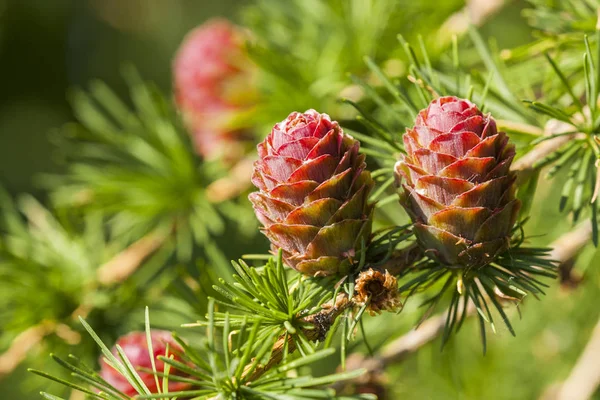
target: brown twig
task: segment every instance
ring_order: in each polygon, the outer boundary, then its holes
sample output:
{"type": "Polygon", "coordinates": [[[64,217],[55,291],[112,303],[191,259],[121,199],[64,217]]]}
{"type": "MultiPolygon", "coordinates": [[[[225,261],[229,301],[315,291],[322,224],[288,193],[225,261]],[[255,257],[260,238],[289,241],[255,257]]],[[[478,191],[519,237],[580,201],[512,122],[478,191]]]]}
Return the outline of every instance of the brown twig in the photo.
{"type": "MultiPolygon", "coordinates": [[[[357,297],[360,293],[355,293],[354,299],[349,299],[346,293],[337,296],[336,300],[325,304],[320,312],[307,317],[303,320],[313,326],[309,329],[304,329],[302,332],[309,341],[320,341],[324,340],[329,330],[337,318],[348,308],[356,305],[357,297]]],[[[385,264],[375,269],[385,273],[385,276],[391,276],[396,275],[405,269],[411,266],[414,262],[422,257],[422,253],[417,246],[410,246],[404,249],[397,250],[385,264]]],[[[297,349],[295,343],[290,335],[283,335],[278,340],[273,347],[271,356],[266,364],[258,367],[247,378],[247,382],[253,382],[261,376],[268,370],[281,362],[283,357],[287,342],[287,350],[289,354],[297,349]]],[[[394,285],[395,291],[398,287],[394,285]]],[[[358,280],[363,275],[359,275],[358,280]]]]}
{"type": "MultiPolygon", "coordinates": [[[[573,133],[573,134],[558,136],[540,143],[530,151],[513,163],[511,170],[517,174],[517,185],[524,183],[532,176],[535,171],[534,164],[541,160],[575,138],[585,137],[585,134],[579,133],[573,133]]],[[[549,120],[544,129],[544,135],[558,134],[572,130],[572,126],[563,122],[555,120],[549,120]]]]}
{"type": "Polygon", "coordinates": [[[127,279],[132,273],[136,271],[143,261],[161,247],[169,236],[168,232],[161,230],[155,230],[140,239],[118,254],[109,261],[98,268],[97,273],[97,282],[103,285],[110,285],[121,282],[127,279]]]}
{"type": "Polygon", "coordinates": [[[518,185],[525,182],[532,176],[535,171],[534,164],[538,161],[557,150],[576,136],[576,134],[561,136],[542,142],[529,152],[515,162],[513,164],[511,170],[517,174],[517,183],[518,185]]]}
{"type": "MultiPolygon", "coordinates": [[[[447,311],[423,322],[420,326],[410,331],[398,339],[390,343],[383,348],[379,357],[383,365],[389,365],[406,359],[409,355],[414,353],[423,346],[438,337],[444,330],[447,317],[447,311]]],[[[468,316],[474,314],[475,308],[470,304],[466,311],[468,316]]]]}
{"type": "Polygon", "coordinates": [[[574,230],[563,235],[553,243],[550,258],[556,260],[563,260],[559,265],[559,279],[563,288],[576,288],[582,279],[573,269],[575,259],[578,253],[586,244],[590,242],[592,235],[592,226],[589,220],[582,223],[574,230]]]}
{"type": "Polygon", "coordinates": [[[227,176],[217,180],[209,185],[206,190],[206,195],[208,200],[213,203],[217,203],[231,199],[241,194],[251,186],[251,179],[253,168],[254,158],[248,157],[239,161],[231,170],[227,176]]]}
{"type": "MultiPolygon", "coordinates": [[[[346,294],[339,294],[334,302],[323,305],[322,311],[307,317],[304,321],[312,325],[312,329],[303,329],[302,332],[309,341],[324,340],[329,330],[337,318],[349,307],[353,304],[346,294]]],[[[256,368],[252,372],[246,379],[249,382],[253,382],[261,376],[267,371],[281,362],[283,358],[286,346],[286,338],[287,340],[287,352],[291,353],[296,350],[295,342],[290,335],[284,335],[278,339],[274,346],[270,357],[267,363],[256,368]]]]}
{"type": "Polygon", "coordinates": [[[592,226],[589,220],[582,223],[575,229],[561,236],[551,244],[552,250],[550,254],[550,258],[558,261],[562,264],[564,264],[576,257],[583,247],[591,241],[592,231],[592,226]]]}
{"type": "Polygon", "coordinates": [[[470,25],[480,26],[487,20],[502,9],[508,0],[467,0],[465,6],[460,10],[449,17],[442,25],[438,34],[439,38],[438,42],[444,43],[448,42],[448,39],[454,35],[460,36],[464,34],[468,29],[470,25]]]}
{"type": "Polygon", "coordinates": [[[524,123],[501,119],[496,119],[497,129],[500,131],[523,133],[533,136],[542,136],[545,134],[544,130],[536,126],[524,123]]]}
{"type": "Polygon", "coordinates": [[[44,321],[41,323],[31,327],[17,335],[6,352],[0,355],[0,379],[1,379],[12,373],[17,366],[26,358],[29,351],[42,342],[45,337],[54,331],[56,324],[50,321],[44,321]]]}
{"type": "MultiPolygon", "coordinates": [[[[366,357],[359,353],[355,353],[348,357],[347,364],[347,370],[355,370],[363,368],[367,370],[366,374],[373,376],[382,376],[387,366],[402,361],[425,345],[436,339],[444,330],[447,317],[447,311],[426,320],[417,327],[383,347],[378,356],[370,357],[366,357]]],[[[466,312],[468,316],[474,314],[475,308],[470,302],[466,312]]],[[[341,382],[331,386],[335,389],[340,389],[348,382],[341,382]]]]}

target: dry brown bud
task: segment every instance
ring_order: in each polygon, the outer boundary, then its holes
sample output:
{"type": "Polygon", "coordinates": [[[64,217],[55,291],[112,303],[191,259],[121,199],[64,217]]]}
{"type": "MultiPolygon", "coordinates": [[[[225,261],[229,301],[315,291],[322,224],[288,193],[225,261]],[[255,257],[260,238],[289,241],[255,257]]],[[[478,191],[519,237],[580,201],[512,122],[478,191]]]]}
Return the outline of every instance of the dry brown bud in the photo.
{"type": "Polygon", "coordinates": [[[387,271],[381,272],[373,269],[369,269],[360,273],[356,281],[354,301],[358,306],[362,306],[368,302],[367,310],[370,315],[378,314],[382,311],[394,311],[402,306],[398,291],[397,279],[387,271]]]}

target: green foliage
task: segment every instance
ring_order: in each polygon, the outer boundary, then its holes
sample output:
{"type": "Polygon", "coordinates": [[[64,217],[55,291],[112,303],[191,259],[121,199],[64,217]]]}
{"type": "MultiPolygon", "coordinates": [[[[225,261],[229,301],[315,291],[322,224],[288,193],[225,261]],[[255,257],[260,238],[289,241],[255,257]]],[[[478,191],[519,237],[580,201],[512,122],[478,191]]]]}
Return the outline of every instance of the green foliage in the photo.
{"type": "Polygon", "coordinates": [[[541,0],[528,0],[532,7],[525,10],[524,15],[532,26],[548,36],[578,32],[590,32],[595,30],[597,19],[597,9],[600,4],[597,0],[571,0],[563,1],[541,0]]]}
{"type": "MultiPolygon", "coordinates": [[[[305,368],[322,360],[333,353],[334,349],[322,350],[314,353],[309,356],[295,359],[288,357],[275,368],[262,374],[256,379],[248,380],[262,367],[260,363],[270,356],[272,341],[257,341],[257,334],[260,330],[260,318],[251,324],[244,322],[234,331],[230,330],[229,324],[225,324],[221,333],[217,333],[213,303],[209,307],[206,338],[201,343],[192,347],[176,335],[172,336],[185,350],[181,361],[162,356],[157,356],[165,365],[164,371],[158,371],[153,361],[151,373],[162,380],[159,393],[151,394],[148,388],[122,350],[117,347],[117,355],[113,354],[91,327],[82,319],[82,324],[101,349],[107,363],[122,375],[139,392],[135,399],[173,399],[190,396],[201,399],[224,398],[255,400],[264,398],[297,400],[310,398],[345,399],[374,399],[368,395],[336,397],[333,389],[321,389],[317,387],[353,378],[361,374],[362,370],[341,373],[318,377],[304,374],[300,377],[290,377],[290,372],[305,368]],[[168,392],[168,381],[189,383],[192,389],[176,392],[168,392]],[[186,377],[169,374],[171,368],[186,373],[186,377]]],[[[130,398],[111,385],[90,368],[71,355],[67,361],[52,355],[57,363],[71,371],[72,379],[93,387],[96,391],[90,390],[78,383],[72,383],[37,370],[30,371],[86,394],[94,399],[111,400],[129,399],[130,398]]],[[[146,309],[146,335],[150,338],[150,325],[148,312],[146,309]]],[[[56,400],[61,398],[42,392],[43,398],[56,400]]],[[[149,353],[153,355],[151,341],[148,340],[149,353]]],[[[225,321],[229,321],[228,314],[225,314],[225,321]]]]}
{"type": "MultiPolygon", "coordinates": [[[[598,240],[597,202],[598,182],[597,161],[600,157],[600,149],[598,138],[600,131],[600,116],[598,108],[598,96],[600,85],[600,41],[596,40],[596,54],[592,54],[591,45],[586,35],[584,39],[585,49],[583,56],[583,88],[570,82],[562,68],[553,59],[549,54],[545,55],[547,60],[566,93],[563,97],[555,99],[550,103],[539,101],[527,101],[529,107],[549,118],[547,126],[551,128],[547,135],[533,141],[532,145],[562,137],[569,139],[555,150],[536,162],[533,167],[540,168],[552,165],[546,176],[551,178],[563,171],[567,171],[567,179],[563,187],[559,206],[561,211],[566,209],[572,212],[575,223],[583,210],[589,208],[594,231],[593,240],[597,246],[598,240]]],[[[600,36],[600,31],[596,31],[596,39],[600,36]]]]}
{"type": "Polygon", "coordinates": [[[214,313],[217,326],[229,325],[232,329],[240,329],[242,325],[260,322],[261,326],[256,338],[260,342],[268,342],[270,338],[282,336],[289,337],[303,354],[310,354],[314,352],[313,346],[303,332],[304,329],[312,329],[312,325],[305,322],[305,318],[320,311],[321,305],[330,299],[333,292],[329,290],[333,285],[330,279],[308,279],[300,274],[294,273],[291,279],[287,278],[280,252],[275,262],[272,258],[262,267],[258,269],[249,266],[243,261],[233,264],[237,273],[234,277],[234,281],[230,283],[221,280],[221,286],[214,286],[215,290],[230,301],[221,303],[229,309],[236,310],[240,314],[214,313]]]}
{"type": "Polygon", "coordinates": [[[46,209],[30,196],[23,197],[20,203],[20,209],[27,219],[23,220],[22,216],[6,193],[2,192],[2,232],[0,274],[0,289],[3,293],[0,320],[5,333],[17,333],[45,320],[60,320],[69,316],[83,299],[84,292],[83,288],[93,282],[96,267],[106,256],[105,240],[98,228],[100,223],[98,216],[89,216],[85,222],[83,232],[74,232],[65,227],[46,209]],[[31,296],[31,290],[35,291],[36,297],[31,296]]]}
{"type": "Polygon", "coordinates": [[[311,108],[328,113],[335,119],[347,119],[352,116],[352,109],[339,103],[338,99],[356,91],[348,82],[347,75],[367,76],[369,72],[363,61],[364,57],[370,57],[378,62],[393,60],[392,64],[402,66],[400,51],[394,45],[396,34],[403,33],[411,36],[436,30],[446,17],[461,6],[461,2],[452,1],[436,4],[416,4],[412,1],[396,0],[296,0],[290,1],[258,0],[243,11],[243,19],[254,35],[256,40],[250,51],[261,72],[263,99],[256,117],[269,127],[293,110],[303,111],[311,108]]]}
{"type": "MultiPolygon", "coordinates": [[[[7,194],[1,191],[0,228],[1,235],[0,246],[0,305],[0,343],[3,349],[21,333],[31,328],[44,327],[44,334],[39,339],[56,351],[65,351],[78,343],[79,356],[85,360],[96,359],[96,351],[87,340],[80,341],[81,328],[76,322],[77,315],[85,314],[94,323],[99,325],[99,333],[106,338],[114,338],[121,333],[134,328],[139,321],[138,310],[145,304],[154,304],[158,298],[165,295],[164,288],[173,277],[173,271],[162,273],[172,249],[168,246],[148,256],[128,280],[118,285],[103,285],[98,280],[99,267],[112,259],[125,249],[125,243],[107,238],[101,215],[97,213],[86,214],[82,219],[69,215],[53,214],[31,196],[22,196],[16,206],[7,194]]],[[[169,300],[163,297],[161,308],[168,308],[169,300]]],[[[187,308],[179,305],[180,312],[186,314],[187,308]]],[[[35,363],[46,367],[39,358],[35,363]]],[[[165,320],[164,325],[169,326],[173,322],[165,320]]]]}
{"type": "MultiPolygon", "coordinates": [[[[56,209],[47,210],[30,196],[22,196],[17,208],[5,193],[1,192],[0,287],[4,295],[0,300],[0,343],[4,350],[20,332],[39,325],[51,327],[43,342],[58,350],[78,339],[80,328],[73,320],[80,314],[88,315],[89,322],[100,326],[99,335],[112,340],[122,333],[135,328],[140,321],[137,315],[141,306],[161,302],[156,307],[167,314],[162,326],[173,327],[173,312],[188,316],[192,306],[207,307],[176,299],[189,299],[189,287],[184,283],[194,268],[174,267],[173,253],[187,261],[202,248],[202,254],[214,264],[216,276],[230,270],[227,264],[217,262],[223,255],[211,236],[226,229],[223,215],[236,215],[241,223],[250,212],[242,212],[237,201],[226,202],[214,207],[204,196],[206,181],[224,174],[217,165],[206,165],[194,154],[187,134],[179,128],[177,115],[152,86],[143,84],[133,70],[128,71],[135,111],[131,111],[105,84],[95,83],[92,96],[78,91],[73,94],[74,108],[82,123],[69,125],[55,135],[69,169],[66,175],[42,177],[43,183],[52,189],[51,196],[56,209]],[[74,331],[70,336],[56,334],[54,325],[74,331]],[[103,279],[104,269],[118,278],[103,279]]],[[[96,358],[96,350],[83,341],[80,356],[87,360],[96,358]]],[[[193,279],[210,287],[217,277],[203,274],[193,279]]]]}
{"type": "Polygon", "coordinates": [[[216,207],[206,199],[205,190],[208,183],[215,179],[215,167],[206,166],[193,152],[189,137],[179,125],[174,111],[169,103],[150,85],[144,84],[131,68],[126,73],[129,83],[135,111],[131,111],[105,84],[97,82],[91,87],[91,96],[82,91],[74,91],[72,97],[74,110],[81,123],[69,125],[57,138],[68,163],[68,173],[63,176],[44,177],[45,184],[52,189],[52,198],[59,209],[73,207],[100,211],[105,215],[112,235],[128,241],[133,241],[155,230],[170,232],[180,259],[187,261],[192,257],[194,243],[203,245],[213,236],[223,232],[225,222],[216,207]]]}
{"type": "MultiPolygon", "coordinates": [[[[5,345],[26,329],[49,321],[82,333],[73,317],[82,309],[90,314],[81,322],[106,359],[140,394],[134,398],[264,399],[373,398],[367,395],[341,398],[328,386],[357,378],[364,370],[333,373],[339,359],[343,371],[348,350],[379,350],[387,339],[411,328],[406,321],[416,313],[426,318],[442,306],[447,310],[440,341],[447,353],[427,353],[451,370],[447,356],[474,346],[447,346],[452,337],[474,314],[486,352],[486,331],[514,333],[519,330],[506,307],[546,293],[549,279],[557,277],[556,263],[548,259],[550,235],[540,238],[523,233],[528,215],[538,218],[543,205],[535,195],[548,188],[538,177],[556,178],[551,185],[561,186],[560,209],[572,211],[574,222],[584,215],[592,220],[594,243],[598,241],[597,201],[600,148],[600,35],[596,30],[597,0],[533,1],[524,15],[537,31],[535,42],[501,52],[472,27],[464,37],[442,37],[441,22],[463,4],[390,0],[256,0],[242,13],[253,36],[249,52],[258,66],[263,97],[253,116],[256,127],[268,126],[294,110],[316,109],[342,121],[345,131],[359,140],[377,185],[369,200],[376,203],[374,235],[351,260],[355,267],[347,277],[309,278],[285,267],[280,254],[258,267],[235,261],[233,279],[224,279],[231,271],[220,245],[224,243],[236,251],[257,231],[249,221],[250,208],[244,196],[216,204],[207,197],[207,186],[231,172],[219,161],[207,162],[195,155],[190,140],[169,100],[152,84],[145,83],[130,69],[125,70],[131,99],[123,101],[104,84],[96,81],[88,91],[72,91],[71,100],[79,123],[70,124],[54,135],[68,169],[65,174],[42,177],[53,207],[46,209],[30,196],[23,196],[16,206],[1,192],[0,285],[0,344],[5,345]],[[569,140],[534,163],[518,194],[524,204],[510,248],[483,268],[449,269],[419,253],[399,266],[397,256],[418,248],[405,215],[398,205],[393,166],[404,152],[401,136],[431,100],[445,94],[469,99],[494,117],[517,145],[519,158],[546,142],[569,136],[569,140]],[[190,340],[174,336],[183,349],[181,361],[161,356],[165,370],[136,371],[120,348],[115,356],[105,343],[142,322],[138,311],[147,303],[162,314],[156,319],[167,329],[185,321],[190,340]],[[359,306],[353,303],[357,273],[372,268],[383,270],[394,267],[401,294],[409,298],[400,317],[386,314],[384,322],[366,317],[372,296],[359,306]],[[99,283],[99,269],[155,233],[164,239],[139,264],[139,270],[115,285],[99,283]],[[162,392],[151,393],[138,372],[153,372],[162,392]],[[188,391],[169,392],[168,381],[190,383],[188,391]],[[333,343],[340,346],[340,357],[334,357],[333,343]],[[204,321],[190,323],[209,309],[204,321]],[[422,299],[423,314],[412,305],[422,299]],[[363,341],[350,342],[360,331],[363,341]],[[174,370],[185,372],[185,377],[170,373],[174,370]]],[[[68,380],[56,372],[34,372],[95,399],[120,400],[129,398],[100,377],[91,364],[98,354],[83,339],[78,356],[51,357],[72,376],[68,380]]],[[[432,378],[441,389],[414,388],[416,393],[448,395],[447,382],[432,378]]],[[[54,351],[68,351],[55,334],[47,341],[54,351]]],[[[552,234],[568,229],[560,220],[552,234]]],[[[146,331],[150,337],[150,320],[146,309],[146,331]]],[[[64,400],[44,392],[45,399],[64,400]]]]}
{"type": "Polygon", "coordinates": [[[516,335],[511,323],[504,310],[505,303],[509,301],[518,305],[529,293],[538,299],[549,285],[539,280],[539,278],[557,278],[556,262],[547,259],[550,249],[521,247],[517,246],[506,251],[485,267],[462,270],[451,270],[427,259],[415,264],[405,278],[406,282],[398,290],[407,292],[408,297],[421,291],[436,291],[438,292],[420,305],[426,307],[423,318],[429,316],[437,306],[445,300],[449,302],[442,341],[443,347],[453,330],[458,332],[469,312],[468,305],[470,300],[477,311],[483,350],[486,353],[486,323],[490,324],[492,330],[496,332],[493,314],[490,310],[495,310],[512,335],[516,335]]]}
{"type": "Polygon", "coordinates": [[[368,1],[361,0],[341,1],[294,0],[287,2],[272,0],[261,0],[245,10],[245,21],[257,37],[256,44],[250,48],[251,54],[263,73],[264,104],[258,115],[267,125],[272,125],[274,115],[282,118],[292,110],[302,111],[312,108],[333,114],[334,118],[340,117],[336,101],[339,93],[347,86],[346,75],[349,71],[357,72],[364,71],[362,56],[369,55],[383,57],[390,56],[381,52],[383,43],[389,43],[393,32],[391,23],[400,13],[396,0],[368,1]]]}

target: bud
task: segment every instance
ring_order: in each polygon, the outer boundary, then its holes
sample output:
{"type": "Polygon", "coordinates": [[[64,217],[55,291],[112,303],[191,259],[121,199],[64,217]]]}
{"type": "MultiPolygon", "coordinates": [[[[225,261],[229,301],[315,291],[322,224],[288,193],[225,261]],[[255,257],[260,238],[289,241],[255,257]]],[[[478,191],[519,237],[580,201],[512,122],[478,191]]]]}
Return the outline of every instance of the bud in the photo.
{"type": "Polygon", "coordinates": [[[514,146],[508,143],[508,138],[504,132],[498,132],[493,118],[484,114],[471,102],[453,97],[442,97],[431,102],[429,106],[418,114],[415,126],[404,134],[406,156],[396,164],[396,177],[404,180],[401,202],[414,223],[415,235],[427,254],[450,267],[462,268],[483,266],[493,260],[495,256],[507,248],[511,230],[516,220],[520,203],[515,197],[514,176],[508,171],[516,152],[514,146]]]}
{"type": "MultiPolygon", "coordinates": [[[[144,371],[142,369],[152,370],[152,365],[147,344],[146,332],[132,332],[118,339],[117,343],[122,349],[125,355],[136,370],[140,377],[153,395],[159,393],[156,383],[155,377],[153,373],[144,371]]],[[[166,331],[152,330],[151,337],[153,355],[157,372],[162,373],[165,366],[164,362],[157,358],[158,356],[173,357],[177,361],[181,362],[181,359],[172,352],[183,352],[183,350],[173,339],[170,333],[166,331]]],[[[127,395],[133,396],[139,393],[129,384],[126,378],[113,368],[101,356],[100,363],[101,367],[100,376],[110,384],[127,395]]],[[[168,388],[170,392],[183,390],[189,387],[189,384],[170,380],[168,388]]],[[[169,373],[170,376],[177,375],[181,375],[171,366],[169,373]]],[[[111,352],[119,359],[120,359],[115,346],[111,352]]],[[[162,383],[162,376],[157,381],[162,383]]]]}
{"type": "Polygon", "coordinates": [[[370,268],[367,270],[361,271],[356,280],[355,287],[354,301],[357,306],[362,306],[368,303],[366,309],[372,316],[380,313],[385,310],[388,311],[396,311],[402,306],[399,295],[397,279],[387,271],[381,272],[370,268]]]}
{"type": "Polygon", "coordinates": [[[224,19],[214,19],[205,23],[188,34],[181,45],[173,63],[175,100],[184,117],[184,121],[192,134],[198,153],[204,157],[210,159],[224,155],[226,148],[228,157],[232,152],[241,151],[239,142],[247,134],[238,124],[241,115],[248,110],[255,100],[255,91],[252,77],[254,68],[244,49],[245,36],[240,29],[224,19]]]}
{"type": "Polygon", "coordinates": [[[336,121],[331,121],[328,115],[309,110],[304,113],[295,112],[276,125],[266,139],[258,146],[259,160],[255,162],[252,181],[259,190],[249,196],[257,216],[264,226],[263,232],[271,240],[273,251],[281,247],[286,264],[307,275],[327,275],[347,273],[351,260],[360,248],[362,242],[367,243],[371,232],[372,213],[373,207],[367,201],[374,182],[366,168],[364,155],[359,155],[359,142],[343,132],[336,121]]]}

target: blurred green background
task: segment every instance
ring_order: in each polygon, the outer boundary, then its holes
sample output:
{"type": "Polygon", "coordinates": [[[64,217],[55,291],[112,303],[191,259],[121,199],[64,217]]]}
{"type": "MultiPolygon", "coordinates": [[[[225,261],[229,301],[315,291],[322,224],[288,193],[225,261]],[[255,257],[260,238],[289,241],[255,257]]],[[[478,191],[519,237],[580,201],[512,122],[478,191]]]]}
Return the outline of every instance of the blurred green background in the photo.
{"type": "Polygon", "coordinates": [[[0,181],[13,193],[35,191],[34,179],[35,173],[52,171],[60,167],[53,163],[49,132],[73,119],[66,95],[68,88],[76,86],[84,87],[93,79],[102,79],[118,93],[125,93],[126,88],[119,70],[125,61],[134,64],[144,78],[153,81],[167,93],[171,85],[170,65],[172,56],[185,33],[208,18],[215,16],[234,17],[237,9],[246,2],[242,0],[86,0],[0,0],[0,181]]]}
{"type": "MultiPolygon", "coordinates": [[[[233,18],[241,5],[246,3],[240,0],[76,0],[0,0],[0,184],[13,194],[31,193],[43,200],[45,195],[35,174],[46,172],[58,172],[63,167],[52,143],[54,131],[74,118],[68,100],[68,89],[75,87],[86,87],[91,80],[101,79],[126,99],[128,90],[120,71],[125,62],[133,64],[145,79],[155,82],[165,93],[169,93],[171,86],[171,59],[184,35],[191,29],[210,17],[219,16],[233,18]]],[[[26,372],[23,365],[13,374],[0,381],[0,399],[40,399],[38,392],[49,387],[49,383],[26,372]]],[[[49,358],[50,348],[39,348],[29,356],[49,358]]]]}
{"type": "MultiPolygon", "coordinates": [[[[167,93],[170,88],[170,64],[172,56],[185,33],[208,18],[219,15],[234,19],[245,0],[0,0],[0,182],[13,194],[28,192],[43,196],[36,185],[36,173],[60,170],[61,166],[54,158],[51,142],[52,130],[73,119],[66,97],[67,90],[74,86],[84,86],[92,79],[101,78],[120,94],[126,89],[120,75],[120,67],[126,62],[134,63],[143,77],[156,83],[167,93]]],[[[551,383],[565,379],[586,343],[600,314],[600,269],[593,249],[587,249],[578,262],[578,270],[585,275],[584,283],[575,291],[567,291],[554,285],[543,300],[528,299],[523,306],[524,316],[520,321],[514,308],[508,312],[515,317],[516,339],[501,325],[497,335],[489,335],[488,355],[482,357],[476,322],[471,320],[441,353],[439,339],[388,372],[394,399],[536,399],[551,383]]],[[[536,204],[540,205],[529,224],[532,234],[541,236],[533,240],[536,244],[547,243],[572,227],[557,210],[554,186],[561,183],[556,179],[551,186],[542,183],[536,195],[536,204]]],[[[482,27],[482,34],[496,37],[499,49],[531,41],[531,30],[521,16],[525,1],[514,1],[482,27]]],[[[20,399],[39,398],[38,394],[30,394],[45,384],[41,379],[23,379],[26,373],[20,368],[16,373],[0,382],[1,399],[20,399]]],[[[368,320],[367,329],[377,339],[397,335],[413,326],[415,314],[404,313],[398,316],[388,315],[368,320]]],[[[50,349],[42,349],[33,356],[46,354],[50,349]]],[[[455,1],[457,10],[463,5],[455,1]]]]}

